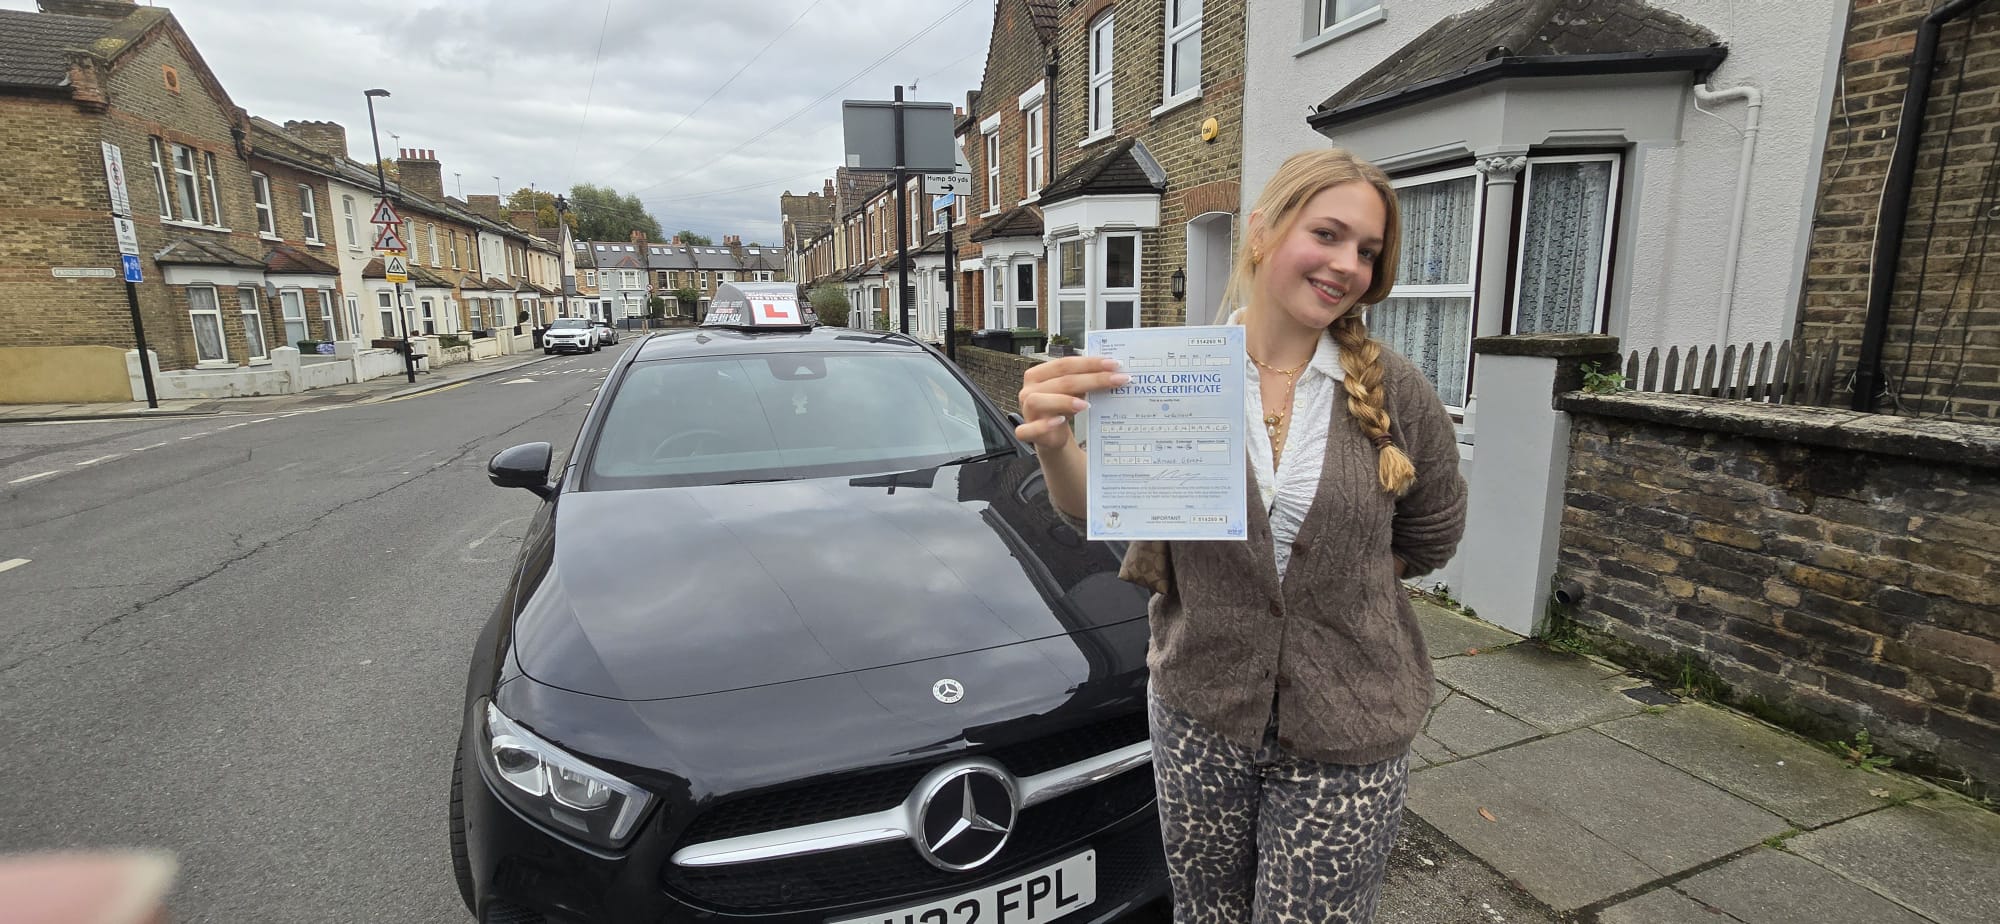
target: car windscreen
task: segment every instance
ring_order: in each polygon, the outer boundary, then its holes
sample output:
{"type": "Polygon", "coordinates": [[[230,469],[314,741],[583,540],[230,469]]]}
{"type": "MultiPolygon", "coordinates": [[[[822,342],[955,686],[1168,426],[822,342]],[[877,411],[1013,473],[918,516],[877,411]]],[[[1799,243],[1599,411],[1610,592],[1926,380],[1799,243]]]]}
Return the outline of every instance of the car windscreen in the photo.
{"type": "Polygon", "coordinates": [[[584,473],[586,490],[713,484],[864,474],[924,467],[1014,447],[1003,423],[984,410],[964,384],[929,354],[875,352],[791,353],[678,359],[634,364],[622,378],[612,396],[584,473]]]}
{"type": "Polygon", "coordinates": [[[583,319],[573,318],[561,318],[551,322],[550,327],[553,329],[587,329],[589,325],[587,321],[583,319]]]}

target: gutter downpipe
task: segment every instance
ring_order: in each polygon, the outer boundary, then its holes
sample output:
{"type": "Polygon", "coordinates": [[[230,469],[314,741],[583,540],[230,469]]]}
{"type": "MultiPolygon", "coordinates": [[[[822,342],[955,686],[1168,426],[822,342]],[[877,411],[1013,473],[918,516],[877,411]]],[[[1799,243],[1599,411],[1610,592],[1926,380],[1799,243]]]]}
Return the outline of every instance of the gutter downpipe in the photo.
{"type": "Polygon", "coordinates": [[[1882,356],[1898,262],[1916,166],[1917,155],[1942,26],[1972,10],[1983,0],[1949,0],[1921,20],[1909,69],[1909,82],[1898,124],[1896,141],[1881,201],[1870,268],[1870,284],[1860,352],[1853,389],[1851,410],[1871,413],[1884,383],[1882,356]]]}
{"type": "Polygon", "coordinates": [[[1723,270],[1717,329],[1717,343],[1726,346],[1730,341],[1734,291],[1746,217],[1749,184],[1759,128],[1762,103],[1761,94],[1755,87],[1741,86],[1716,91],[1709,83],[1694,85],[1693,91],[1698,104],[1711,104],[1732,100],[1743,100],[1746,105],[1746,120],[1740,151],[1739,165],[1723,270]]]}

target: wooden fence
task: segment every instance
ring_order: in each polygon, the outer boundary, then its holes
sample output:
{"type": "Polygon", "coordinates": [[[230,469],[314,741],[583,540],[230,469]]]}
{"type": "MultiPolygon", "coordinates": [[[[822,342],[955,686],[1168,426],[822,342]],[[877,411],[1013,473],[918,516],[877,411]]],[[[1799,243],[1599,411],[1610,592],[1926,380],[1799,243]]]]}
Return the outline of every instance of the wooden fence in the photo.
{"type": "Polygon", "coordinates": [[[1837,341],[1783,341],[1744,345],[1740,352],[1735,344],[1718,351],[1716,347],[1669,348],[1664,358],[1656,347],[1642,355],[1637,351],[1630,352],[1623,371],[1625,388],[1642,392],[1697,395],[1778,404],[1833,406],[1841,383],[1841,342],[1837,341]]]}

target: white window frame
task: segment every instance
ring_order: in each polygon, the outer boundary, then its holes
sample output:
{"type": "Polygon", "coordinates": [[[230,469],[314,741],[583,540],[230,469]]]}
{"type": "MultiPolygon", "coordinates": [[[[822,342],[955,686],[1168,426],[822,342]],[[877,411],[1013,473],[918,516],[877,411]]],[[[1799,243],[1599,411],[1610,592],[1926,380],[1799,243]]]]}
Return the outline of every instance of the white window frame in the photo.
{"type": "MultiPolygon", "coordinates": [[[[1079,236],[1059,238],[1049,250],[1049,268],[1044,288],[1049,294],[1046,312],[1048,319],[1047,331],[1053,336],[1062,333],[1061,321],[1064,315],[1063,301],[1077,302],[1084,320],[1079,333],[1087,333],[1091,328],[1090,288],[1092,281],[1091,255],[1095,248],[1086,244],[1085,239],[1079,236]],[[1082,274],[1076,285],[1065,285],[1062,274],[1063,248],[1073,246],[1079,249],[1079,264],[1082,274]]],[[[1081,337],[1077,337],[1075,346],[1082,346],[1081,337]]]]}
{"type": "Polygon", "coordinates": [[[1114,11],[1108,10],[1089,26],[1087,109],[1088,114],[1087,129],[1083,144],[1111,136],[1115,130],[1115,97],[1113,80],[1115,57],[1114,11]],[[1105,53],[1100,54],[1100,33],[1105,53]],[[1100,94],[1104,101],[1103,108],[1099,106],[1100,94]]]}
{"type": "Polygon", "coordinates": [[[1008,282],[1012,271],[1008,262],[996,262],[985,266],[986,279],[986,327],[990,329],[1004,327],[1002,320],[1006,311],[1011,304],[1008,282]]]}
{"type": "Polygon", "coordinates": [[[1317,9],[1318,35],[1341,29],[1364,24],[1363,19],[1373,16],[1368,22],[1380,20],[1383,3],[1379,0],[1311,0],[1317,9]],[[1345,15],[1341,15],[1342,6],[1347,7],[1345,15]]]}
{"type": "Polygon", "coordinates": [[[184,145],[169,143],[174,184],[175,200],[180,220],[196,224],[202,224],[200,187],[196,149],[184,145]]]}
{"type": "Polygon", "coordinates": [[[277,239],[270,183],[267,174],[252,171],[252,180],[259,235],[266,238],[277,239]]]}
{"type": "Polygon", "coordinates": [[[1008,327],[1037,328],[1044,319],[1039,299],[1042,279],[1037,256],[1028,255],[1009,257],[1006,268],[1007,299],[1006,304],[1008,327]],[[1023,268],[1028,271],[1030,293],[1025,296],[1021,293],[1020,272],[1023,268]],[[1035,324],[1022,324],[1020,314],[1023,309],[1034,311],[1037,315],[1035,324]]]}
{"type": "Polygon", "coordinates": [[[626,289],[635,289],[640,288],[642,284],[639,272],[632,270],[624,270],[621,277],[622,283],[622,287],[626,289]]]}
{"type": "Polygon", "coordinates": [[[1000,159],[999,120],[997,115],[982,123],[982,140],[986,163],[986,183],[988,194],[988,203],[985,215],[990,216],[1000,213],[1000,159]]]}
{"type": "Polygon", "coordinates": [[[239,313],[245,329],[246,347],[249,362],[256,363],[268,361],[270,349],[267,342],[267,334],[261,326],[261,312],[258,287],[252,285],[238,286],[239,304],[239,313]]]}
{"type": "MultiPolygon", "coordinates": [[[[435,299],[431,297],[423,297],[419,300],[422,329],[425,336],[433,336],[437,334],[436,320],[435,299]]],[[[527,304],[532,307],[532,301],[527,304]]]]}
{"type": "Polygon", "coordinates": [[[279,291],[281,322],[287,346],[295,346],[299,340],[311,339],[311,323],[306,311],[303,289],[288,287],[279,291]],[[294,324],[304,336],[294,336],[294,324]]]}
{"type": "Polygon", "coordinates": [[[390,289],[381,289],[377,291],[378,311],[378,319],[383,325],[381,336],[386,339],[397,337],[399,326],[397,322],[394,291],[390,289]]]}
{"type": "Polygon", "coordinates": [[[356,295],[346,295],[345,302],[348,330],[347,328],[348,339],[357,340],[361,337],[361,324],[359,316],[359,301],[356,295]]]}
{"type": "MultiPolygon", "coordinates": [[[[1584,333],[1597,333],[1606,330],[1610,301],[1608,288],[1611,257],[1617,229],[1615,223],[1620,192],[1622,157],[1614,153],[1599,154],[1530,156],[1521,179],[1521,194],[1515,242],[1524,241],[1533,193],[1533,176],[1536,165],[1600,162],[1612,164],[1605,210],[1605,233],[1600,256],[1596,291],[1597,299],[1591,330],[1584,333]]],[[[1516,244],[1513,269],[1514,276],[1513,301],[1508,307],[1508,331],[1513,334],[1521,330],[1522,287],[1526,265],[1520,258],[1516,244]]]]}
{"type": "Polygon", "coordinates": [[[207,182],[209,197],[209,224],[218,227],[224,226],[220,201],[217,164],[214,153],[204,151],[202,160],[204,176],[207,182]]]}
{"type": "Polygon", "coordinates": [[[305,184],[298,184],[298,190],[300,195],[301,211],[304,233],[304,241],[309,244],[323,244],[319,234],[319,225],[316,212],[316,201],[312,188],[305,184]]]}
{"type": "Polygon", "coordinates": [[[321,339],[329,342],[340,340],[334,289],[320,287],[317,291],[319,297],[320,311],[320,320],[323,327],[321,339]]]}
{"type": "MultiPolygon", "coordinates": [[[[1400,282],[1385,296],[1384,300],[1400,298],[1467,298],[1470,307],[1465,341],[1460,345],[1461,355],[1466,356],[1467,378],[1465,389],[1469,401],[1471,368],[1471,342],[1476,333],[1481,307],[1477,295],[1479,268],[1482,257],[1482,231],[1484,227],[1485,177],[1471,166],[1393,179],[1391,185],[1396,189],[1436,184],[1469,177],[1474,179],[1473,201],[1475,210],[1472,219],[1473,237],[1466,283],[1442,285],[1405,285],[1400,282]]],[[[1463,414],[1465,408],[1445,402],[1447,409],[1454,414],[1463,414]]],[[[1496,259],[1506,259],[1506,255],[1498,255],[1496,259]]]]}
{"type": "Polygon", "coordinates": [[[1192,43],[1197,59],[1201,53],[1203,17],[1200,0],[1190,0],[1196,7],[1192,16],[1183,22],[1174,22],[1177,0],[1164,0],[1164,36],[1163,81],[1161,95],[1162,102],[1159,112],[1201,97],[1203,84],[1198,61],[1191,88],[1177,93],[1174,89],[1176,75],[1174,51],[1176,47],[1192,43]]]}
{"type": "Polygon", "coordinates": [[[596,270],[585,270],[584,274],[585,278],[585,285],[594,289],[597,287],[596,270]]]}
{"type": "Polygon", "coordinates": [[[191,330],[195,333],[194,340],[196,350],[197,366],[215,367],[229,365],[226,329],[223,324],[218,295],[216,287],[211,285],[191,285],[186,288],[188,298],[191,330]],[[201,356],[201,339],[195,325],[195,317],[205,315],[212,318],[216,329],[220,355],[215,357],[201,356]],[[206,292],[208,299],[208,308],[196,307],[196,292],[206,292]]]}
{"type": "Polygon", "coordinates": [[[361,242],[359,238],[356,217],[355,198],[350,195],[342,195],[342,202],[344,226],[347,246],[351,249],[359,251],[361,242]]]}
{"type": "Polygon", "coordinates": [[[430,254],[430,264],[435,267],[441,267],[442,265],[435,223],[427,223],[426,228],[430,254]]]}
{"type": "Polygon", "coordinates": [[[1044,105],[1037,101],[1024,115],[1026,122],[1024,132],[1025,144],[1024,179],[1025,201],[1034,201],[1043,187],[1042,177],[1046,160],[1046,134],[1044,122],[1044,105]]]}
{"type": "Polygon", "coordinates": [[[159,198],[159,209],[162,220],[173,220],[174,216],[171,203],[171,193],[167,179],[166,158],[164,144],[159,137],[150,137],[152,158],[151,165],[156,183],[156,193],[159,198]]]}
{"type": "Polygon", "coordinates": [[[1143,283],[1143,256],[1144,234],[1136,229],[1100,233],[1096,239],[1094,259],[1086,258],[1095,276],[1086,276],[1090,286],[1089,314],[1085,330],[1109,329],[1106,307],[1109,300],[1132,301],[1132,328],[1142,327],[1143,300],[1141,296],[1141,287],[1143,283]],[[1128,239],[1132,240],[1132,285],[1113,288],[1108,283],[1110,242],[1114,239],[1128,239]]]}

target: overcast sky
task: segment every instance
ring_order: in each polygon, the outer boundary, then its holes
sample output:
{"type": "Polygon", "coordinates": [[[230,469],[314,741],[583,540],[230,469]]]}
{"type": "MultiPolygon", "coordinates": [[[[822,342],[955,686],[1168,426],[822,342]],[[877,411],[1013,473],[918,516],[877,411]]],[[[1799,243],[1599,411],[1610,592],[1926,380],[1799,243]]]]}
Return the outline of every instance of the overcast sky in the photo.
{"type": "MultiPolygon", "coordinates": [[[[994,0],[415,0],[182,0],[168,5],[237,104],[270,121],[331,120],[347,127],[351,155],[365,163],[372,157],[363,89],[382,86],[394,95],[376,103],[383,150],[390,157],[397,146],[436,150],[449,194],[482,194],[529,185],[563,190],[586,181],[639,195],[664,228],[777,243],[779,194],[815,190],[841,161],[840,99],[889,99],[897,83],[917,85],[907,98],[960,104],[981,78],[994,0]]],[[[0,0],[0,8],[34,10],[34,0],[0,0]]]]}

